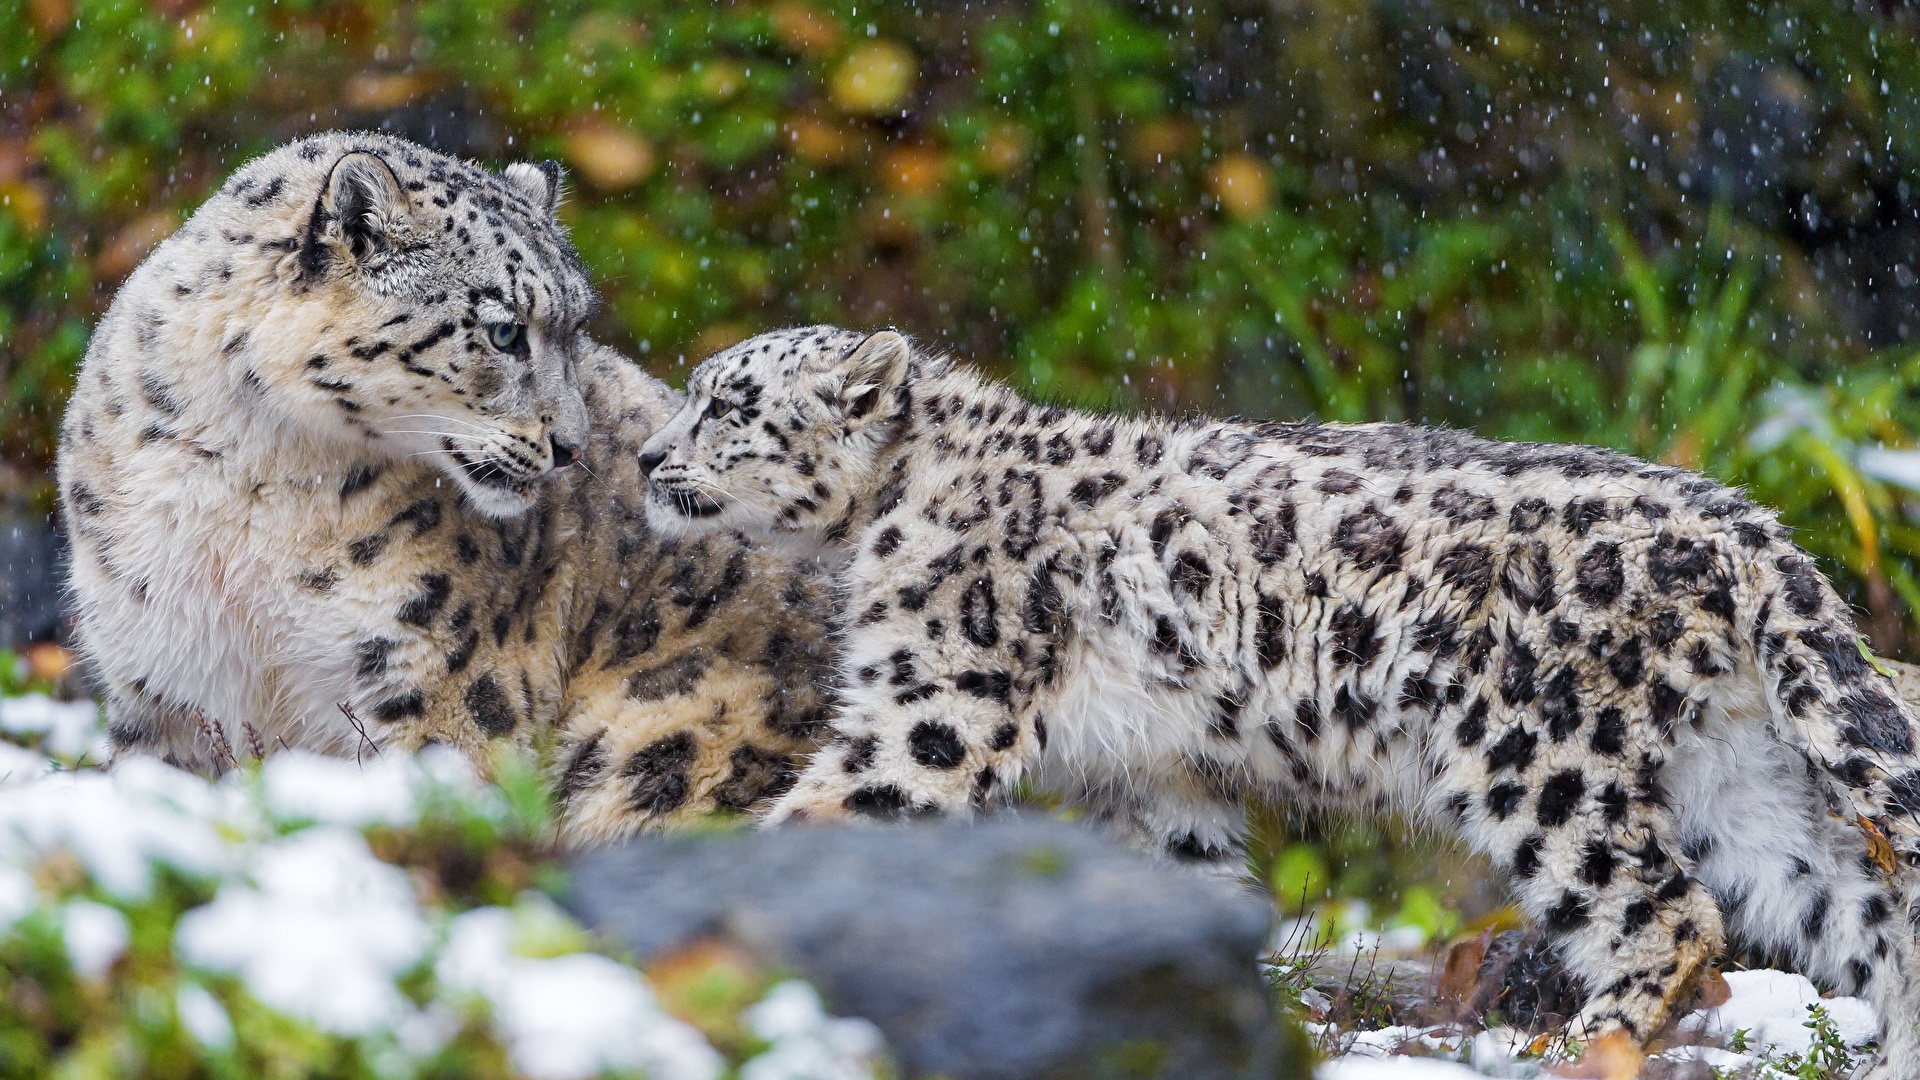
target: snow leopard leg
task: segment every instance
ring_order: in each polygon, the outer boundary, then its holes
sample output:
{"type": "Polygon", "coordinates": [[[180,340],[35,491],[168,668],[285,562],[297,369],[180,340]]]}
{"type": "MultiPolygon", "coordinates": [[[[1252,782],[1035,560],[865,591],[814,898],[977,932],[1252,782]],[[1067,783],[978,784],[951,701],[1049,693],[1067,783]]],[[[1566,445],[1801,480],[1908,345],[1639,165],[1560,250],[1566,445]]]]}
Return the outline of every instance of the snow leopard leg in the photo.
{"type": "Polygon", "coordinates": [[[1863,997],[1874,1003],[1883,1021],[1881,1041],[1884,1076],[1913,1080],[1915,1022],[1920,1019],[1920,997],[1915,994],[1912,924],[1896,890],[1874,864],[1866,838],[1856,825],[1827,816],[1823,800],[1798,797],[1814,793],[1803,783],[1790,803],[1800,819],[1793,831],[1755,827],[1781,815],[1779,806],[1756,807],[1743,826],[1725,829],[1714,837],[1688,837],[1698,854],[1697,873],[1714,887],[1734,939],[1790,960],[1792,967],[1837,993],[1863,997]]]}
{"type": "Polygon", "coordinates": [[[563,837],[574,844],[611,842],[656,825],[716,812],[753,813],[788,790],[825,732],[823,697],[810,664],[791,662],[792,638],[770,632],[759,656],[717,656],[698,648],[664,659],[655,653],[637,668],[622,665],[577,676],[571,690],[572,710],[561,722],[562,747],[557,788],[563,807],[563,837]]]}
{"type": "Polygon", "coordinates": [[[1676,862],[1677,831],[1671,810],[1651,802],[1633,801],[1618,815],[1584,815],[1564,827],[1537,829],[1527,822],[1516,844],[1506,822],[1468,831],[1468,839],[1508,870],[1520,905],[1554,939],[1568,969],[1586,983],[1588,1004],[1572,1028],[1576,1036],[1589,1039],[1618,1030],[1642,1042],[1661,1029],[1688,1000],[1722,943],[1722,920],[1710,892],[1676,862]]]}
{"type": "MultiPolygon", "coordinates": [[[[1730,940],[1768,957],[1777,957],[1836,993],[1868,997],[1886,1017],[1920,1017],[1910,981],[1912,938],[1898,889],[1889,880],[1864,825],[1834,815],[1825,772],[1779,738],[1766,720],[1764,702],[1742,700],[1731,709],[1711,708],[1701,726],[1683,731],[1666,772],[1675,805],[1680,808],[1681,848],[1697,877],[1711,889],[1723,912],[1730,940]]],[[[1912,1024],[1896,1024],[1881,1037],[1891,1056],[1911,1034],[1912,1024]]]]}
{"type": "Polygon", "coordinates": [[[209,774],[222,773],[233,765],[231,742],[228,754],[222,755],[209,725],[201,721],[191,708],[153,693],[142,680],[107,679],[102,697],[108,736],[114,761],[131,754],[158,758],[177,766],[209,774]]]}
{"type": "Polygon", "coordinates": [[[1206,786],[1181,777],[1153,779],[1114,776],[1057,785],[1074,805],[1084,809],[1088,819],[1135,848],[1173,860],[1206,876],[1233,881],[1247,880],[1246,810],[1240,801],[1206,790],[1206,786]]]}
{"type": "Polygon", "coordinates": [[[568,641],[567,712],[557,720],[562,743],[555,783],[564,807],[562,836],[574,843],[608,842],[660,824],[691,819],[709,813],[756,813],[788,789],[825,734],[829,679],[825,580],[791,561],[721,540],[647,548],[643,533],[626,542],[632,550],[658,552],[649,565],[637,557],[586,565],[588,586],[568,641]]]}
{"type": "Polygon", "coordinates": [[[1777,537],[1735,564],[1749,585],[1742,614],[1776,731],[1817,768],[1840,816],[1850,823],[1844,849],[1864,853],[1859,868],[1874,884],[1802,896],[1807,949],[1837,961],[1836,986],[1857,985],[1875,1001],[1883,1022],[1883,1055],[1877,1075],[1906,1080],[1920,1080],[1920,860],[1920,711],[1902,698],[1895,678],[1868,654],[1844,604],[1807,555],[1777,537]],[[1853,910],[1835,910],[1844,899],[1853,910]]]}

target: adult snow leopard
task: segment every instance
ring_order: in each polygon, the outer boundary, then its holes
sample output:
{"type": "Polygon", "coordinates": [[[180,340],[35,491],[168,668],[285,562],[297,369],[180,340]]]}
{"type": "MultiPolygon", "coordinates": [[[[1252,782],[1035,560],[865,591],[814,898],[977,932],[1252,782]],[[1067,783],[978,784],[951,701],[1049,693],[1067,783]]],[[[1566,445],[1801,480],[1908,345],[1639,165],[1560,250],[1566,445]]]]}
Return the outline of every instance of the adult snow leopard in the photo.
{"type": "Polygon", "coordinates": [[[1309,805],[1396,811],[1454,832],[1509,872],[1521,904],[1552,933],[1589,992],[1583,1031],[1651,1038],[1685,1001],[1726,935],[1789,956],[1839,990],[1871,997],[1884,1017],[1882,1076],[1920,1080],[1920,992],[1915,970],[1920,778],[1914,719],[1868,656],[1840,599],[1771,513],[1701,476],[1590,447],[1503,443],[1403,425],[1258,424],[1101,416],[1036,405],[887,331],[871,336],[823,327],[761,335],[705,361],[692,375],[684,408],[644,445],[648,516],[662,532],[691,538],[738,528],[828,554],[843,592],[837,735],[774,807],[773,818],[970,812],[1033,774],[1175,854],[1208,857],[1239,848],[1243,799],[1257,792],[1309,805]]]}
{"type": "Polygon", "coordinates": [[[565,745],[566,826],[575,838],[609,838],[655,820],[718,805],[745,809],[784,789],[815,742],[822,592],[801,566],[750,551],[726,536],[685,543],[649,532],[638,497],[637,445],[678,406],[672,391],[585,335],[595,296],[556,217],[558,167],[516,164],[497,175],[392,137],[329,133],[295,142],[244,166],[128,279],[94,334],[63,424],[59,473],[80,645],[102,681],[114,745],[210,770],[288,745],[354,756],[437,741],[469,749],[557,725],[565,745]]]}

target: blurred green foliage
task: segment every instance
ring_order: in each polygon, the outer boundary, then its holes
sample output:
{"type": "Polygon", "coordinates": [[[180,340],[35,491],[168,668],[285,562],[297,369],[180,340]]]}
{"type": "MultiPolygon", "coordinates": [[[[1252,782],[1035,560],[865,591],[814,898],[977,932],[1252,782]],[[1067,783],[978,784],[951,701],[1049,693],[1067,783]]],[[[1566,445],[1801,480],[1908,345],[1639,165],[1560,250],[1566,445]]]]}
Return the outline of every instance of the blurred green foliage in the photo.
{"type": "MultiPolygon", "coordinates": [[[[1920,646],[1920,461],[1904,457],[1920,428],[1920,274],[1920,195],[1908,182],[1920,154],[1920,40],[1909,8],[1810,0],[1579,3],[1512,0],[952,0],[549,1],[451,0],[0,0],[0,451],[32,469],[49,461],[57,416],[89,330],[119,282],[236,164],[282,141],[323,127],[382,127],[496,165],[521,157],[562,159],[574,178],[564,215],[608,299],[599,334],[663,376],[758,329],[805,320],[900,325],[1050,396],[1091,404],[1343,420],[1410,419],[1514,438],[1595,442],[1706,471],[1777,507],[1863,611],[1877,650],[1911,658],[1920,646]]],[[[1433,895],[1404,890],[1428,849],[1342,828],[1297,833],[1272,822],[1255,848],[1279,889],[1371,897],[1377,911],[1444,933],[1433,895]]],[[[1468,873],[1431,886],[1461,903],[1468,873]]]]}
{"type": "Polygon", "coordinates": [[[89,329],[120,279],[237,163],[297,134],[329,126],[381,126],[478,158],[559,157],[577,182],[564,213],[609,299],[601,334],[665,376],[750,331],[803,319],[906,326],[1048,395],[1084,402],[1352,420],[1401,417],[1504,436],[1603,443],[1711,472],[1778,506],[1864,609],[1877,647],[1903,656],[1920,591],[1920,535],[1881,447],[1907,449],[1920,422],[1911,349],[1920,285],[1904,256],[1920,238],[1905,163],[1920,161],[1920,46],[1906,10],[1811,1],[1530,5],[1513,0],[1241,0],[1177,5],[1109,0],[619,2],[468,0],[0,0],[0,435],[15,461],[45,464],[58,411],[89,329]]]}

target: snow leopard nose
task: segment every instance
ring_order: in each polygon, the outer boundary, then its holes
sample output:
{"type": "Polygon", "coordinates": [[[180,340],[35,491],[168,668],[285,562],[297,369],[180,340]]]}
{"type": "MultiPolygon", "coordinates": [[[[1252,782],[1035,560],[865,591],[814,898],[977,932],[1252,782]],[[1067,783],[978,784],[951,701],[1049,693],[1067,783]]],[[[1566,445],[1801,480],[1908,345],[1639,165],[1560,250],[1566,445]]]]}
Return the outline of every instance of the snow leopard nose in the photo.
{"type": "Polygon", "coordinates": [[[579,461],[582,455],[581,447],[556,433],[548,436],[555,468],[563,468],[579,461]]]}
{"type": "Polygon", "coordinates": [[[661,450],[643,451],[640,455],[638,461],[643,476],[648,476],[665,460],[667,453],[661,450]]]}

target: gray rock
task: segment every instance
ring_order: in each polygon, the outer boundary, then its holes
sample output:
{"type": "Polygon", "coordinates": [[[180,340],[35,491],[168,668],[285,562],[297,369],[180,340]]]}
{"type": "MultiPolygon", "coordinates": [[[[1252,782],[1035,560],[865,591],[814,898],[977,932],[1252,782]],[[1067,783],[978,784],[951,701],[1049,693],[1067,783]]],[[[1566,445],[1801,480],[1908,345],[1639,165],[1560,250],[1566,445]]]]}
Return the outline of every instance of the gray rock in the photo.
{"type": "Polygon", "coordinates": [[[1262,897],[1149,860],[1081,827],[1040,817],[1007,815],[974,825],[926,824],[885,828],[810,828],[653,838],[581,856],[572,863],[569,905],[586,923],[621,940],[643,960],[705,937],[720,937],[801,974],[820,988],[835,1013],[867,1017],[881,1027],[905,1075],[987,1080],[1158,1077],[1198,1080],[1305,1075],[1304,1062],[1283,1061],[1276,1026],[1255,963],[1272,910],[1262,897]]]}
{"type": "Polygon", "coordinates": [[[65,555],[61,538],[42,519],[0,515],[0,647],[19,647],[30,642],[55,639],[62,629],[62,568],[65,555]]]}

